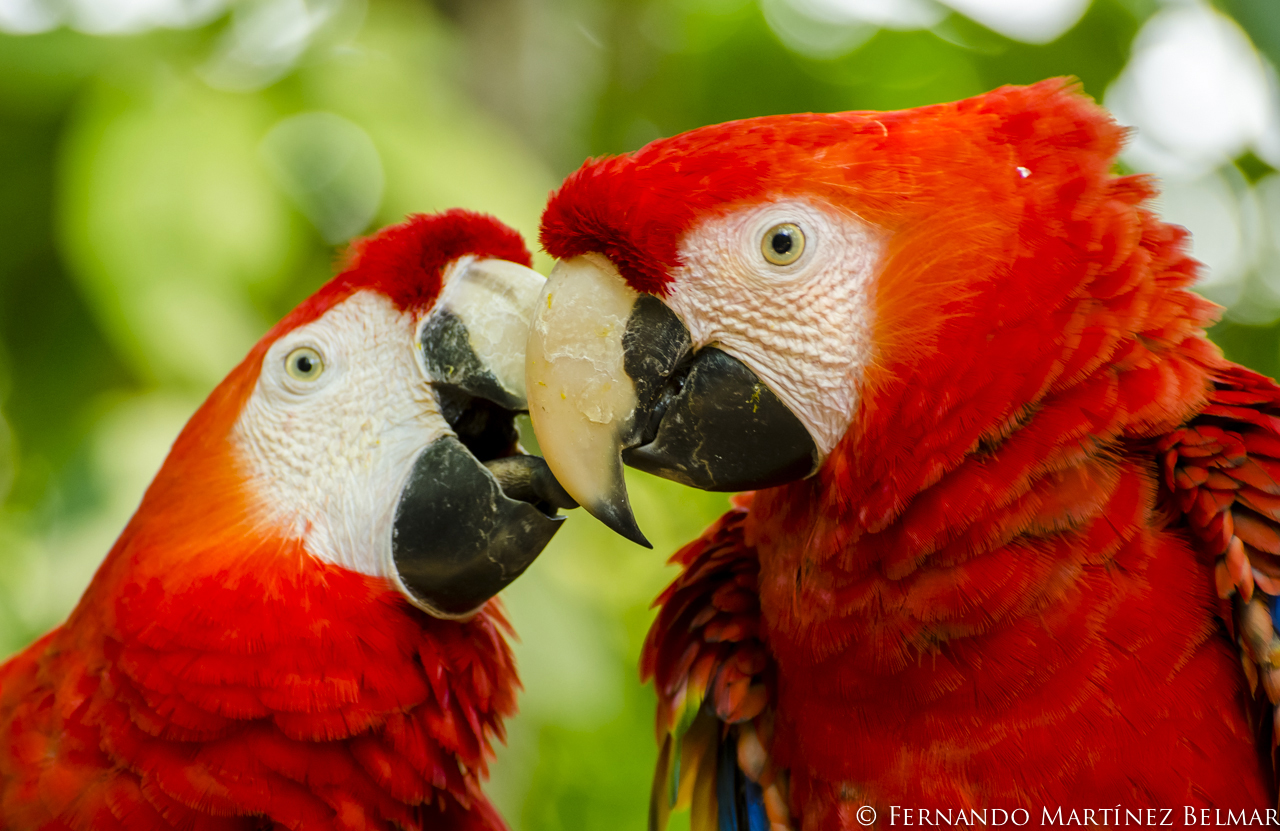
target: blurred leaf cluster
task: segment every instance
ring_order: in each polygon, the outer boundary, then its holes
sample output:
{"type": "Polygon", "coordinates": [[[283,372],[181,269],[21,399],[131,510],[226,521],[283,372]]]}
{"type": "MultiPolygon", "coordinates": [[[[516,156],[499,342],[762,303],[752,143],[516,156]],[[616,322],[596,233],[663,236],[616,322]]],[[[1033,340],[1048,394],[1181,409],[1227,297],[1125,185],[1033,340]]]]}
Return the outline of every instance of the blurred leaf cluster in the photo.
{"type": "MultiPolygon", "coordinates": [[[[1229,309],[1214,335],[1232,357],[1273,375],[1280,371],[1280,177],[1280,132],[1274,67],[1280,60],[1280,5],[1259,0],[1041,0],[1043,6],[988,0],[71,0],[0,0],[0,655],[16,651],[66,615],[127,518],[186,417],[269,325],[324,281],[346,240],[414,212],[463,206],[491,212],[533,238],[548,190],[589,155],[628,151],[654,138],[714,122],[771,113],[899,108],[964,97],[1004,84],[1070,74],[1141,130],[1125,165],[1164,176],[1167,213],[1196,233],[1197,254],[1210,265],[1204,291],[1229,309]],[[1230,130],[1207,134],[1168,132],[1189,113],[1230,130]],[[1179,80],[1161,61],[1191,64],[1196,84],[1179,80]]],[[[493,794],[516,829],[643,829],[653,748],[651,693],[636,683],[635,662],[651,614],[647,605],[671,576],[664,558],[726,508],[726,499],[636,475],[631,481],[638,516],[657,551],[640,550],[578,515],[508,595],[526,691],[494,773],[493,794]]]]}

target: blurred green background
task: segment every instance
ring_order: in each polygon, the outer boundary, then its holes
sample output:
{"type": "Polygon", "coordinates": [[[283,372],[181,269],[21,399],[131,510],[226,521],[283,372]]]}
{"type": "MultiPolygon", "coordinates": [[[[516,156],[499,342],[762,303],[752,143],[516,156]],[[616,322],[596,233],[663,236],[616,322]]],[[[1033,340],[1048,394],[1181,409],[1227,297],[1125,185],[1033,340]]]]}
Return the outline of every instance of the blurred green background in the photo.
{"type": "MultiPolygon", "coordinates": [[[[964,97],[1001,85],[1069,74],[1137,130],[1123,165],[1162,176],[1164,215],[1193,229],[1195,252],[1209,266],[1201,291],[1228,308],[1214,335],[1232,357],[1274,376],[1280,368],[1280,123],[1275,65],[1280,62],[1280,3],[1270,0],[1160,2],[1149,0],[249,0],[0,0],[0,655],[15,651],[64,617],[127,518],[186,417],[268,326],[325,280],[344,241],[407,214],[459,205],[489,211],[533,237],[546,193],[589,155],[633,150],[651,139],[713,122],[768,113],[900,108],[964,97]]],[[[491,792],[515,829],[642,829],[653,757],[652,694],[637,683],[635,665],[655,594],[673,576],[664,559],[726,507],[726,499],[638,476],[631,481],[638,515],[657,552],[638,549],[578,514],[531,571],[507,592],[526,692],[493,774],[491,792]]]]}

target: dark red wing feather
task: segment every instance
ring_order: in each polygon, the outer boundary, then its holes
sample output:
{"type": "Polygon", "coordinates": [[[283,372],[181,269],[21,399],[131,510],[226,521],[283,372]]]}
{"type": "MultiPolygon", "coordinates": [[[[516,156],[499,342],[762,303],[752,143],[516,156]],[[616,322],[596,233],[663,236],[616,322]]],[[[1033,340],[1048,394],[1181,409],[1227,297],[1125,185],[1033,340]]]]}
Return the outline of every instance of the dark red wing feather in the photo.
{"type": "Polygon", "coordinates": [[[1244,667],[1255,693],[1260,681],[1268,698],[1258,703],[1272,721],[1270,732],[1273,757],[1276,745],[1276,705],[1280,698],[1280,638],[1274,624],[1280,593],[1280,385],[1243,367],[1229,365],[1216,374],[1208,406],[1185,426],[1167,435],[1158,443],[1164,485],[1177,512],[1184,516],[1208,567],[1212,567],[1217,591],[1223,602],[1222,616],[1240,645],[1244,667]]]}
{"type": "Polygon", "coordinates": [[[654,603],[661,609],[648,634],[641,656],[641,680],[653,680],[658,694],[657,733],[662,750],[654,784],[650,828],[663,828],[672,808],[692,807],[692,827],[716,827],[715,766],[720,742],[736,742],[738,768],[762,788],[768,818],[775,829],[790,827],[786,773],[773,767],[768,751],[773,729],[772,686],[773,661],[760,637],[759,564],[755,550],[742,537],[750,495],[736,497],[736,506],[699,538],[676,553],[670,561],[683,567],[682,573],[654,603]]]}

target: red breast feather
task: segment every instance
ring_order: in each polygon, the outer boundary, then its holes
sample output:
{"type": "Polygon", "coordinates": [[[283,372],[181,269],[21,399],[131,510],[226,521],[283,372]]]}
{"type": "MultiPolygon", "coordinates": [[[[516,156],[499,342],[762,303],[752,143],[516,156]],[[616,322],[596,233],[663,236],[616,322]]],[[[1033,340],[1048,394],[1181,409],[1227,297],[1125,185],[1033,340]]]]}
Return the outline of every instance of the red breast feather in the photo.
{"type": "Polygon", "coordinates": [[[503,718],[515,712],[513,661],[503,636],[509,630],[496,603],[466,623],[430,619],[378,580],[319,563],[289,544],[273,540],[224,570],[210,570],[175,593],[159,579],[127,581],[106,609],[82,605],[70,622],[6,665],[0,707],[6,739],[0,751],[4,828],[157,829],[198,823],[199,827],[235,829],[270,826],[315,828],[504,828],[478,788],[503,718]],[[90,613],[115,623],[98,632],[90,613]]]}

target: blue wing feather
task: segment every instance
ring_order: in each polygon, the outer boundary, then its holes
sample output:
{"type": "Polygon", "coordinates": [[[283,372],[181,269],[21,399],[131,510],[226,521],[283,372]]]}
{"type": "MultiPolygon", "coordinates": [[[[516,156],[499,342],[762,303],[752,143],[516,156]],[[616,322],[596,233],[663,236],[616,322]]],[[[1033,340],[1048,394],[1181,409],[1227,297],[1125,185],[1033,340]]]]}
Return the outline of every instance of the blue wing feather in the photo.
{"type": "Polygon", "coordinates": [[[769,831],[769,823],[764,804],[762,789],[742,772],[737,763],[737,730],[730,730],[728,734],[722,737],[719,744],[716,777],[718,808],[718,831],[769,831]]]}

